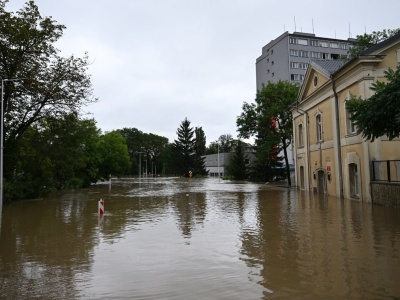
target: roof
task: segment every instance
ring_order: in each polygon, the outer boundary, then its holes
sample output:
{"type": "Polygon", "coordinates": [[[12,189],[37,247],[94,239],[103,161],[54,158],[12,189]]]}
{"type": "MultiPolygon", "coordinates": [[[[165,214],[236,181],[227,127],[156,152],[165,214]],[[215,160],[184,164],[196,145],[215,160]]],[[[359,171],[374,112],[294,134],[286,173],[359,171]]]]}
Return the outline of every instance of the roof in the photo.
{"type": "Polygon", "coordinates": [[[339,69],[349,61],[350,60],[310,60],[310,65],[321,72],[325,74],[328,78],[339,69]]]}
{"type": "Polygon", "coordinates": [[[365,55],[370,55],[374,53],[376,51],[384,47],[389,45],[400,38],[400,32],[393,36],[371,47],[360,53],[360,56],[365,55]]]}

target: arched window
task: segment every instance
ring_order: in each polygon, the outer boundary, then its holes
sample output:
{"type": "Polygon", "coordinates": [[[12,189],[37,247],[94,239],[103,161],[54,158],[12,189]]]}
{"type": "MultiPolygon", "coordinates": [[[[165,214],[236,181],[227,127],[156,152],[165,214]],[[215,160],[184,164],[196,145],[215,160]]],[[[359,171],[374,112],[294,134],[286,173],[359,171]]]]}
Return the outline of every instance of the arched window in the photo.
{"type": "Polygon", "coordinates": [[[298,147],[304,147],[304,140],[303,135],[304,137],[303,128],[303,124],[299,124],[298,127],[298,147]]]}
{"type": "Polygon", "coordinates": [[[323,135],[322,120],[322,116],[321,114],[317,114],[316,117],[316,122],[317,138],[317,142],[322,142],[323,140],[323,135]]]}

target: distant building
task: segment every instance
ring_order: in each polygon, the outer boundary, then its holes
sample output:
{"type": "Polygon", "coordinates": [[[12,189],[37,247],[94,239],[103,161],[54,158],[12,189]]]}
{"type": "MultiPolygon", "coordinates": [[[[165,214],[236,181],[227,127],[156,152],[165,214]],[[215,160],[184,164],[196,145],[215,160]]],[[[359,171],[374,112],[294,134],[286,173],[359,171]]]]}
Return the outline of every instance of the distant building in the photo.
{"type": "Polygon", "coordinates": [[[319,59],[335,60],[348,57],[348,50],[351,39],[347,40],[319,37],[314,34],[298,32],[290,33],[286,32],[281,35],[267,44],[262,49],[262,55],[256,59],[256,72],[257,90],[262,90],[262,84],[268,84],[268,82],[276,82],[280,80],[302,83],[310,60],[319,59]]]}
{"type": "MultiPolygon", "coordinates": [[[[215,154],[205,155],[204,158],[206,171],[208,171],[208,177],[218,177],[218,172],[220,177],[226,176],[226,168],[229,162],[231,154],[234,150],[234,147],[231,152],[215,154]]],[[[249,167],[254,163],[255,159],[255,155],[253,147],[249,145],[245,145],[243,149],[244,150],[245,162],[248,167],[249,167]]]]}

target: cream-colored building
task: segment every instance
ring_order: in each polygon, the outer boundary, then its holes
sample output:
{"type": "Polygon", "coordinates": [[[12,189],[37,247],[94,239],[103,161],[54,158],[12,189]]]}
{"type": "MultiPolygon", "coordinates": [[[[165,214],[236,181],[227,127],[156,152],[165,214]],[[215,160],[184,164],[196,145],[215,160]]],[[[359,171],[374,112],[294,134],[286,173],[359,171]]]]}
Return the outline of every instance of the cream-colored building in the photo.
{"type": "MultiPolygon", "coordinates": [[[[364,52],[360,56],[349,61],[331,60],[319,60],[311,61],[306,73],[304,82],[299,93],[297,104],[292,110],[293,117],[294,151],[296,174],[296,184],[302,189],[331,195],[339,197],[354,198],[369,202],[371,201],[372,161],[389,160],[400,160],[400,139],[389,140],[385,137],[381,137],[373,142],[365,141],[351,120],[345,106],[345,101],[352,95],[366,99],[372,95],[371,84],[377,81],[384,81],[384,71],[390,68],[395,69],[400,62],[400,33],[373,47],[364,52]]],[[[380,165],[372,170],[376,173],[387,171],[380,165]]],[[[400,171],[400,163],[396,168],[400,171]]]]}

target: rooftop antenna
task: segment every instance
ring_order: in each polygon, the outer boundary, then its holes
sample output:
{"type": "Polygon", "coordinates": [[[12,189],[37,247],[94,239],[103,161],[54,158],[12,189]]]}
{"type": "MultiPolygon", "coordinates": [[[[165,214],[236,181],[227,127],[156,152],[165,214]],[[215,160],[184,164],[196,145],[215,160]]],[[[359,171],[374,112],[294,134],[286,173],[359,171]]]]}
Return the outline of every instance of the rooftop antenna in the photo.
{"type": "Polygon", "coordinates": [[[314,28],[313,19],[312,20],[312,31],[314,35],[315,33],[314,32],[314,28]]]}
{"type": "Polygon", "coordinates": [[[295,29],[295,33],[297,31],[296,24],[296,20],[294,15],[294,21],[295,29]]]}
{"type": "Polygon", "coordinates": [[[351,33],[350,26],[350,22],[349,24],[349,38],[351,38],[351,33]]]}

